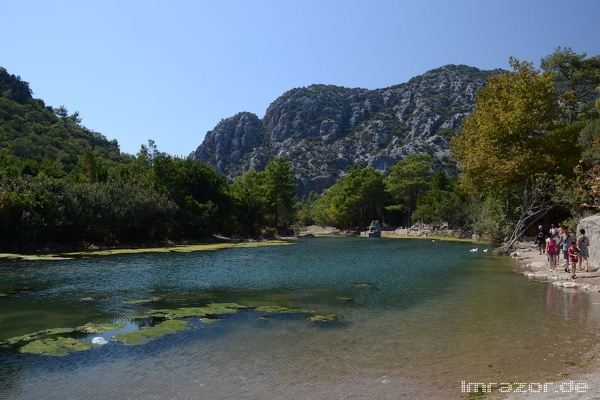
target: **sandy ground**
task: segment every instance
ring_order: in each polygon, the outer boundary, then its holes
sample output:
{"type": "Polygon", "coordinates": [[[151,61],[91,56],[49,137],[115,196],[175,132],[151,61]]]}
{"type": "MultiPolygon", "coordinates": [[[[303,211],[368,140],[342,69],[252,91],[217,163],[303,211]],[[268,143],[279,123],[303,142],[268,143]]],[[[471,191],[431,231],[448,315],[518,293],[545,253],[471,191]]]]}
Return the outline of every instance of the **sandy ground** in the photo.
{"type": "MultiPolygon", "coordinates": [[[[563,372],[568,375],[563,381],[551,382],[542,382],[541,386],[529,383],[520,387],[511,388],[511,393],[501,393],[497,390],[488,398],[499,399],[566,399],[600,399],[600,342],[588,357],[592,358],[591,363],[582,368],[575,367],[563,372]]],[[[525,275],[541,280],[547,280],[549,284],[572,288],[576,290],[600,291],[600,272],[597,265],[590,265],[590,272],[580,271],[576,272],[577,279],[573,280],[570,273],[564,272],[564,263],[561,255],[558,261],[558,268],[551,274],[546,254],[540,255],[538,249],[531,243],[522,243],[519,249],[513,256],[522,267],[525,275]]]]}

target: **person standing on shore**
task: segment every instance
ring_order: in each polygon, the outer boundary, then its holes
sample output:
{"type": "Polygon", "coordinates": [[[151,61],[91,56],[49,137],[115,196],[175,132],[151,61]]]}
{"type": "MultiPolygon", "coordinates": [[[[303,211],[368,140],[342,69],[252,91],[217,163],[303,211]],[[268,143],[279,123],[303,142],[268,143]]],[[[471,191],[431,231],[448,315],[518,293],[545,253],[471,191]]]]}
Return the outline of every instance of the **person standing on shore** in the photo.
{"type": "Polygon", "coordinates": [[[559,232],[562,227],[562,233],[560,237],[560,245],[563,253],[563,257],[565,272],[569,272],[569,263],[568,252],[572,242],[572,238],[569,231],[567,227],[563,225],[560,225],[559,232]]]}
{"type": "Polygon", "coordinates": [[[572,242],[568,250],[569,263],[571,266],[571,270],[572,278],[576,280],[576,273],[577,265],[579,262],[579,249],[575,241],[572,241],[572,242]]]}
{"type": "Polygon", "coordinates": [[[565,229],[565,227],[562,223],[558,223],[558,232],[557,232],[560,238],[563,234],[565,229]]]}
{"type": "Polygon", "coordinates": [[[538,229],[538,232],[536,238],[536,242],[538,246],[539,253],[540,255],[544,253],[545,255],[546,243],[546,236],[543,230],[543,226],[541,224],[538,229]]]}
{"type": "Polygon", "coordinates": [[[553,273],[555,268],[557,267],[557,247],[556,242],[552,236],[551,234],[547,239],[546,242],[546,247],[545,251],[547,255],[550,267],[550,272],[553,273]]]}
{"type": "Polygon", "coordinates": [[[557,228],[556,228],[555,224],[551,224],[551,229],[550,227],[549,233],[550,237],[554,237],[558,232],[557,228]]]}
{"type": "Polygon", "coordinates": [[[586,272],[589,272],[589,249],[590,243],[589,239],[586,235],[585,229],[580,229],[580,235],[577,239],[577,246],[579,249],[579,269],[583,271],[582,264],[583,260],[585,260],[586,268],[586,272]]]}

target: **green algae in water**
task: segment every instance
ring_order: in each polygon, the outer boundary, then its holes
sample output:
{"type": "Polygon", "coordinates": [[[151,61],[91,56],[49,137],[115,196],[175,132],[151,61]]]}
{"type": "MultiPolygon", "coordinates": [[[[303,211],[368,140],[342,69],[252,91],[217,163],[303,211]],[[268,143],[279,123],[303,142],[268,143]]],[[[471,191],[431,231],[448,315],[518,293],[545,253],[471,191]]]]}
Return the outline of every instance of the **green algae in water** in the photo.
{"type": "Polygon", "coordinates": [[[169,319],[181,318],[204,317],[211,315],[221,315],[237,313],[242,309],[247,309],[248,307],[235,303],[215,303],[207,306],[199,307],[188,307],[173,309],[169,309],[155,310],[148,313],[147,316],[164,318],[169,319]]]}
{"type": "Polygon", "coordinates": [[[216,322],[223,320],[221,318],[217,318],[201,317],[200,320],[203,324],[204,323],[208,324],[216,322]]]}
{"type": "Polygon", "coordinates": [[[152,298],[141,299],[123,300],[122,303],[125,304],[140,304],[159,301],[162,299],[159,297],[150,297],[152,298]]]}
{"type": "Polygon", "coordinates": [[[52,339],[47,339],[35,340],[27,344],[20,349],[21,353],[44,355],[59,357],[67,356],[69,353],[90,350],[94,345],[90,342],[84,342],[71,338],[59,337],[52,339]]]}
{"type": "Polygon", "coordinates": [[[1,344],[7,344],[12,345],[16,344],[20,342],[30,342],[34,340],[45,338],[49,336],[65,334],[69,333],[73,333],[78,330],[74,328],[53,328],[24,335],[10,338],[0,343],[1,344]]]}
{"type": "Polygon", "coordinates": [[[102,324],[88,323],[83,326],[77,328],[77,332],[78,331],[85,333],[101,333],[114,330],[122,329],[127,325],[124,323],[110,323],[102,324]]]}
{"type": "Polygon", "coordinates": [[[306,309],[291,309],[286,307],[280,306],[260,306],[256,308],[257,311],[261,311],[271,313],[311,313],[311,311],[306,309]]]}
{"type": "Polygon", "coordinates": [[[163,247],[133,248],[102,250],[66,253],[58,255],[32,256],[27,256],[12,254],[0,254],[0,258],[16,258],[37,260],[50,259],[72,259],[75,257],[106,256],[124,254],[164,253],[186,253],[200,251],[210,251],[234,248],[243,248],[273,246],[282,246],[296,244],[292,242],[280,240],[268,240],[270,241],[251,242],[229,243],[196,244],[192,245],[178,245],[163,247]]]}
{"type": "Polygon", "coordinates": [[[308,317],[308,320],[312,322],[327,323],[336,321],[340,318],[335,314],[318,314],[308,317]]]}
{"type": "Polygon", "coordinates": [[[188,323],[183,320],[173,320],[166,320],[158,324],[151,327],[143,327],[138,331],[123,333],[118,334],[110,339],[113,341],[119,341],[124,343],[124,345],[139,345],[147,343],[168,334],[172,334],[178,331],[187,330],[189,329],[188,323]]]}

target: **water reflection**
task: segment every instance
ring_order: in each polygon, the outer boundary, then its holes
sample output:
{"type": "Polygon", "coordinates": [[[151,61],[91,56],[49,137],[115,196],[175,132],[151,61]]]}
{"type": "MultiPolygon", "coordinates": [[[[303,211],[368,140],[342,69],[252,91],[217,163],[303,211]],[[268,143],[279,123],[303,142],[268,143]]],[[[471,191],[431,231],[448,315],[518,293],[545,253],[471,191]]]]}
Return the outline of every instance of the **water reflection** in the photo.
{"type": "MultiPolygon", "coordinates": [[[[121,330],[131,331],[154,324],[153,319],[134,319],[153,310],[203,306],[214,303],[238,303],[249,308],[210,324],[191,317],[188,329],[136,347],[116,342],[62,358],[21,354],[15,346],[0,347],[0,391],[12,398],[103,398],[119,396],[130,398],[309,398],[367,396],[383,398],[427,393],[457,395],[460,381],[525,381],[559,375],[569,363],[584,364],[586,354],[599,338],[600,302],[598,295],[531,281],[513,271],[510,260],[471,255],[469,245],[408,240],[367,240],[355,238],[325,238],[285,247],[226,250],[206,253],[121,256],[40,263],[19,262],[0,266],[0,323],[0,340],[45,329],[115,321],[127,323],[121,330]],[[274,306],[334,313],[341,318],[333,325],[312,323],[302,313],[266,315],[256,307],[274,306]]],[[[108,339],[117,331],[101,333],[108,339]]]]}

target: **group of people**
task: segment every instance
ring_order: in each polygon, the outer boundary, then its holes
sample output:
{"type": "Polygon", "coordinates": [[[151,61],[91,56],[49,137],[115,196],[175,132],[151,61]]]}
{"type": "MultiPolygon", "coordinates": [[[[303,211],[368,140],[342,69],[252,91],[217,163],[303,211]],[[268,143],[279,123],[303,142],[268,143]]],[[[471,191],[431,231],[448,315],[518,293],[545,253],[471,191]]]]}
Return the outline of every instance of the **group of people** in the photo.
{"type": "Polygon", "coordinates": [[[547,254],[550,266],[550,272],[554,272],[558,265],[559,252],[563,253],[564,268],[565,272],[570,272],[573,279],[577,278],[576,273],[576,269],[583,270],[583,263],[585,260],[585,271],[589,273],[589,261],[588,263],[590,241],[586,234],[584,229],[580,229],[579,236],[573,238],[568,228],[559,223],[557,228],[553,223],[547,235],[540,224],[536,239],[536,243],[538,247],[540,254],[547,254]]]}

